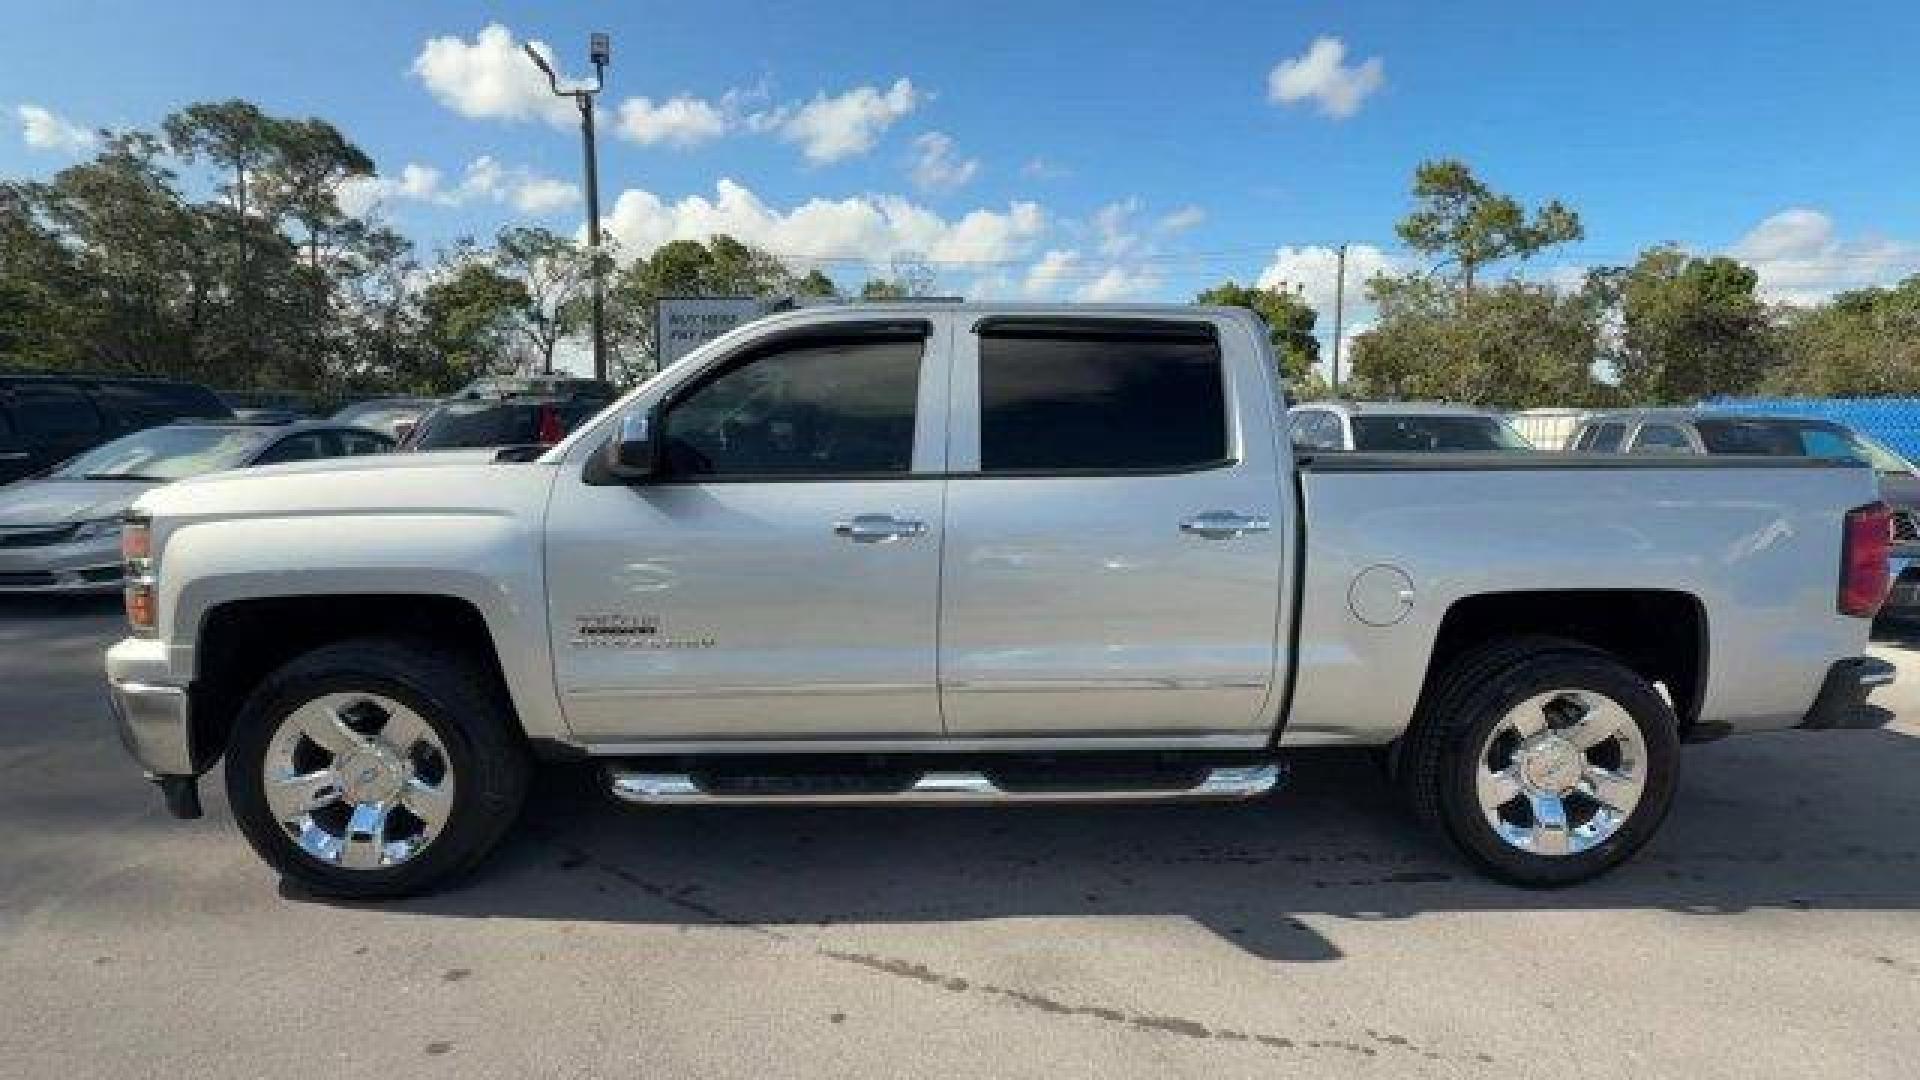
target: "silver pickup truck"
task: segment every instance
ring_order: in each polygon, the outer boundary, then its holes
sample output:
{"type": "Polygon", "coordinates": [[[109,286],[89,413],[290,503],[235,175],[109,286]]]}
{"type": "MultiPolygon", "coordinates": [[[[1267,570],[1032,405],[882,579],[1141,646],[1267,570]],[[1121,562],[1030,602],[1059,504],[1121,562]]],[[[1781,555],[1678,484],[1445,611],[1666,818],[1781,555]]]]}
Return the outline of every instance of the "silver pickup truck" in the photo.
{"type": "Polygon", "coordinates": [[[250,469],[181,483],[143,495],[125,527],[130,635],[107,652],[107,676],[125,743],[181,816],[199,813],[197,778],[222,756],[233,817],[262,857],[284,874],[326,893],[382,897],[422,891],[479,862],[516,819],[534,760],[593,759],[613,796],[640,804],[917,804],[1236,799],[1268,792],[1286,755],[1319,747],[1375,748],[1416,815],[1486,872],[1523,886],[1567,885],[1616,866],[1647,841],[1670,807],[1683,744],[1743,731],[1856,725],[1889,666],[1860,655],[1886,586],[1888,520],[1869,470],[1829,461],[1543,455],[1295,455],[1266,330],[1245,311],[1191,307],[1023,307],[928,305],[807,309],[751,323],[693,353],[542,454],[455,451],[250,469]]]}

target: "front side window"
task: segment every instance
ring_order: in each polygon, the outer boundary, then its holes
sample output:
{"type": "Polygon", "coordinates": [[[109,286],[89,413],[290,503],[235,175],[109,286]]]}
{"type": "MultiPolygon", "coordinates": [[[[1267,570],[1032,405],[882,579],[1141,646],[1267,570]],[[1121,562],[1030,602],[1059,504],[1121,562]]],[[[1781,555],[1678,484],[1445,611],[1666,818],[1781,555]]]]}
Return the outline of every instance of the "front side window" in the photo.
{"type": "Polygon", "coordinates": [[[677,477],[844,475],[896,475],[911,470],[923,337],[907,337],[831,339],[784,344],[706,379],[669,408],[661,425],[668,473],[677,477]]]}
{"type": "Polygon", "coordinates": [[[1218,344],[1208,330],[1037,328],[1029,330],[1016,326],[983,332],[979,344],[981,471],[988,473],[1047,471],[1127,472],[1193,469],[1222,464],[1229,456],[1223,369],[1218,344]]]}

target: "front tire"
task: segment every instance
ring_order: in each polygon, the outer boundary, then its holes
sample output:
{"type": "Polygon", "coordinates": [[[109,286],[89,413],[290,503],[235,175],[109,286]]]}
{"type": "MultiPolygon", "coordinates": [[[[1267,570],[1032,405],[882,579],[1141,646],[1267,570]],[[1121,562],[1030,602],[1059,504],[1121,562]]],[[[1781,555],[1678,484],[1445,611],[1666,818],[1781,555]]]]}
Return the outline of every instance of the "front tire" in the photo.
{"type": "Polygon", "coordinates": [[[1677,780],[1679,742],[1674,712],[1651,684],[1609,654],[1574,643],[1547,638],[1517,638],[1490,644],[1459,659],[1435,680],[1403,744],[1399,781],[1418,818],[1446,837],[1486,874],[1523,887],[1560,887],[1591,879],[1627,860],[1650,839],[1668,812],[1677,780]]]}
{"type": "Polygon", "coordinates": [[[279,872],[318,893],[349,898],[389,898],[425,892],[475,867],[511,827],[524,799],[531,767],[498,678],[471,658],[419,640],[369,638],[324,646],[295,659],[266,678],[241,707],[227,754],[225,780],[236,821],[258,855],[279,872]]]}

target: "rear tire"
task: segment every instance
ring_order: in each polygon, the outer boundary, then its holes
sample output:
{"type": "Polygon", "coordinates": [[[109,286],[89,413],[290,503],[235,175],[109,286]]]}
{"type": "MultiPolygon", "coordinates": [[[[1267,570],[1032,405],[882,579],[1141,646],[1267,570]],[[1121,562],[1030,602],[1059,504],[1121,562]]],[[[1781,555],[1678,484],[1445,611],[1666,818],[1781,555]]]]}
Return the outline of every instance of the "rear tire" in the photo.
{"type": "Polygon", "coordinates": [[[1667,702],[1650,683],[1607,653],[1557,638],[1529,637],[1499,640],[1467,653],[1436,678],[1401,746],[1397,781],[1418,818],[1448,839],[1484,873],[1522,887],[1560,887],[1594,878],[1629,858],[1651,838],[1668,812],[1678,777],[1678,724],[1667,702]]]}
{"type": "Polygon", "coordinates": [[[472,869],[494,848],[516,818],[528,786],[531,763],[498,677],[472,658],[421,640],[369,638],[328,645],[298,657],[267,677],[241,707],[228,749],[224,776],[236,822],[260,857],[286,877],[324,895],[365,899],[397,897],[426,892],[472,869]],[[290,797],[288,779],[302,787],[290,797]]]}

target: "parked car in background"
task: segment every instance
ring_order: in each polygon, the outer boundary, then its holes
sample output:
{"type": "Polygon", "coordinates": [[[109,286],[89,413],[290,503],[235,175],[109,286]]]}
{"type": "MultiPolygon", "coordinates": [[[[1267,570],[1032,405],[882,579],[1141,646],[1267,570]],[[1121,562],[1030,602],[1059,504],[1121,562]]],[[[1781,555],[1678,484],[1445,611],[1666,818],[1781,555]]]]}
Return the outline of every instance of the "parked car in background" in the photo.
{"type": "Polygon", "coordinates": [[[1583,419],[1592,413],[1590,409],[1541,407],[1506,413],[1508,420],[1535,449],[1550,451],[1563,450],[1583,419]]]}
{"type": "Polygon", "coordinates": [[[425,397],[383,397],[364,400],[347,405],[331,416],[333,422],[379,431],[399,441],[405,438],[423,415],[438,404],[441,399],[425,397]]]}
{"type": "Polygon", "coordinates": [[[542,375],[538,376],[508,376],[486,377],[471,382],[449,397],[454,399],[475,398],[495,398],[519,396],[574,397],[599,397],[609,400],[619,396],[619,389],[607,381],[569,376],[542,375]]]}
{"type": "Polygon", "coordinates": [[[1501,414],[1466,406],[1435,402],[1363,402],[1327,401],[1301,404],[1289,411],[1293,443],[1299,450],[1350,451],[1385,453],[1469,452],[1522,452],[1534,449],[1501,414]]]}
{"type": "Polygon", "coordinates": [[[105,592],[119,587],[123,576],[119,541],[123,515],[137,497],[155,487],[202,474],[248,466],[386,452],[394,443],[383,433],[328,423],[268,424],[195,421],[150,427],[88,450],[48,474],[0,489],[0,593],[105,592]]]}
{"type": "Polygon", "coordinates": [[[237,413],[243,410],[256,410],[287,414],[299,419],[317,418],[319,410],[313,401],[301,395],[287,392],[250,390],[246,391],[222,390],[217,392],[220,400],[237,413]]]}
{"type": "Polygon", "coordinates": [[[184,418],[218,419],[231,417],[231,412],[210,389],[190,383],[155,379],[0,374],[0,486],[41,472],[73,456],[125,434],[184,418]]]}
{"type": "Polygon", "coordinates": [[[1920,470],[1893,450],[1832,420],[1695,409],[1671,408],[1612,411],[1588,417],[1573,434],[1568,446],[1573,452],[1794,457],[1852,460],[1870,465],[1878,476],[1881,499],[1892,511],[1893,546],[1891,550],[1893,583],[1885,608],[1891,617],[1905,619],[1920,617],[1920,470]]]}
{"type": "Polygon", "coordinates": [[[614,398],[602,396],[545,397],[541,396],[513,396],[497,398],[454,398],[436,406],[421,417],[399,447],[406,452],[467,448],[553,445],[580,424],[605,408],[614,398]]]}

